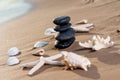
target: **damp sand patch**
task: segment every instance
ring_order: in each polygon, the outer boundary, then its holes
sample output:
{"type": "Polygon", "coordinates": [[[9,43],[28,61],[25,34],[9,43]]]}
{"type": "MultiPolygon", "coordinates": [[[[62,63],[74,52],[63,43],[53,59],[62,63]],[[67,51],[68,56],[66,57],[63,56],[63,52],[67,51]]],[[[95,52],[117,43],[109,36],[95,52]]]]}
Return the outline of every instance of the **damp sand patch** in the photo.
{"type": "Polygon", "coordinates": [[[11,20],[21,16],[27,13],[31,10],[32,6],[31,4],[23,0],[0,0],[0,24],[3,23],[4,23],[11,20]]]}

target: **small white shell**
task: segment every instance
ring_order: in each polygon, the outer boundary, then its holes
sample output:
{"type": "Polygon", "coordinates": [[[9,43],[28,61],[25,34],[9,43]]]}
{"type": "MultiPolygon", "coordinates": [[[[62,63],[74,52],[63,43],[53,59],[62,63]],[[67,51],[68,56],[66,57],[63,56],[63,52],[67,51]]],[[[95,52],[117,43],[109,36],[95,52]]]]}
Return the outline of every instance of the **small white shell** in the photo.
{"type": "Polygon", "coordinates": [[[39,56],[43,56],[45,54],[45,50],[43,49],[41,49],[39,50],[32,54],[32,55],[39,56]]]}
{"type": "Polygon", "coordinates": [[[16,57],[10,57],[7,61],[7,65],[11,66],[14,65],[21,63],[20,62],[18,58],[16,57]]]}
{"type": "Polygon", "coordinates": [[[44,47],[44,46],[48,45],[48,42],[40,41],[34,44],[34,48],[44,47]]]}
{"type": "Polygon", "coordinates": [[[20,50],[18,48],[14,47],[12,48],[10,48],[7,53],[9,57],[10,56],[14,56],[19,54],[20,52],[20,50]]]}
{"type": "Polygon", "coordinates": [[[53,29],[55,28],[49,28],[45,30],[44,34],[47,35],[55,35],[53,34],[57,32],[53,29]]]}

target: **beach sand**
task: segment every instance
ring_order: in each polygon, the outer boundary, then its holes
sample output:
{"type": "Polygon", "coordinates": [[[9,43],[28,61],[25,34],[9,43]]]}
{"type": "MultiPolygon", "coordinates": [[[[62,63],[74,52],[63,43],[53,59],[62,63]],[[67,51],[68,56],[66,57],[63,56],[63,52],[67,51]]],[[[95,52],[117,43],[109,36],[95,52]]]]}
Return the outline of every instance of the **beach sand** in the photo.
{"type": "MultiPolygon", "coordinates": [[[[92,3],[87,3],[87,0],[30,0],[30,1],[34,6],[33,5],[33,10],[31,11],[27,14],[23,16],[8,22],[0,25],[0,57],[0,80],[114,80],[119,80],[120,78],[120,42],[119,44],[120,38],[120,33],[115,32],[118,28],[120,31],[120,0],[96,0],[92,3]],[[38,50],[38,49],[30,51],[30,50],[37,41],[41,41],[42,40],[46,37],[44,34],[45,29],[56,26],[52,23],[53,19],[62,15],[67,15],[71,17],[71,22],[74,26],[77,21],[84,19],[88,19],[88,21],[94,23],[95,27],[93,30],[88,33],[77,33],[76,36],[76,40],[72,46],[64,50],[71,51],[72,51],[80,55],[83,55],[87,57],[91,60],[92,64],[91,68],[89,68],[88,72],[82,71],[84,70],[79,69],[72,71],[68,70],[68,71],[61,70],[63,69],[63,67],[47,65],[40,69],[36,74],[32,76],[27,76],[28,72],[30,69],[21,70],[20,65],[24,63],[34,61],[39,59],[39,57],[33,56],[32,55],[33,52],[38,50]],[[112,39],[115,43],[115,46],[107,49],[103,49],[99,51],[93,52],[89,50],[84,50],[78,45],[78,41],[82,41],[83,42],[91,38],[94,35],[99,35],[105,37],[108,35],[110,35],[112,39]],[[17,56],[21,61],[22,62],[18,65],[12,66],[7,66],[6,63],[8,57],[6,53],[10,47],[17,47],[21,50],[21,54],[17,56]]],[[[52,42],[47,46],[43,48],[46,50],[46,55],[51,55],[58,54],[60,51],[53,49],[54,45],[53,46],[54,41],[50,41],[52,42]]]]}

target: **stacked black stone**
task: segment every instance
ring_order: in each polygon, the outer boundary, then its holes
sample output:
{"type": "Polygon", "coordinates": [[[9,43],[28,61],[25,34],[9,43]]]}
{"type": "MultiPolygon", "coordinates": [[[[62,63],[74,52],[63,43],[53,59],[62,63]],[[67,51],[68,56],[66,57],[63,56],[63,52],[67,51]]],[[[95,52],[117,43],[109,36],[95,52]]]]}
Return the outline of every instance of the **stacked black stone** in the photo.
{"type": "Polygon", "coordinates": [[[71,23],[69,23],[70,21],[70,17],[68,16],[62,16],[57,18],[52,22],[57,25],[54,29],[55,31],[59,32],[59,33],[55,39],[57,40],[57,42],[55,46],[55,47],[59,49],[63,49],[68,47],[72,45],[71,44],[75,41],[75,31],[74,31],[72,27],[71,29],[71,23]]]}

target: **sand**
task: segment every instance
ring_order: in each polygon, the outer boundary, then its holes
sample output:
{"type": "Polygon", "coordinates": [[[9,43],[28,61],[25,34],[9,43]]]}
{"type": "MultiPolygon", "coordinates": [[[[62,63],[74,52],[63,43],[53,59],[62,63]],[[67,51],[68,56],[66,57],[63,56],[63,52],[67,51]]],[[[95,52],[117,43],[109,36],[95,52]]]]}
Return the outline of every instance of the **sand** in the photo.
{"type": "MultiPolygon", "coordinates": [[[[33,10],[31,11],[27,14],[23,16],[8,22],[0,25],[0,57],[0,80],[114,80],[119,80],[120,78],[120,47],[119,43],[120,37],[120,33],[115,32],[118,28],[120,31],[120,1],[118,0],[96,0],[92,3],[87,3],[87,0],[30,0],[30,1],[34,6],[33,10]],[[88,19],[88,21],[93,23],[95,24],[95,28],[89,33],[77,33],[76,36],[76,40],[74,44],[72,46],[64,50],[76,52],[76,54],[83,55],[87,57],[91,60],[92,64],[92,65],[88,72],[82,71],[84,70],[79,69],[72,71],[67,71],[61,70],[64,68],[62,67],[46,65],[41,69],[33,76],[28,76],[27,74],[30,69],[22,70],[21,71],[20,65],[27,62],[34,61],[39,59],[39,57],[33,56],[31,54],[36,51],[38,50],[38,49],[30,51],[30,50],[33,46],[35,42],[42,40],[45,36],[44,33],[45,29],[50,28],[48,27],[52,27],[56,26],[52,23],[53,19],[62,15],[66,15],[71,16],[71,22],[74,26],[77,21],[84,19],[88,19]],[[84,50],[78,45],[78,41],[85,41],[89,39],[94,35],[95,35],[98,34],[104,37],[108,35],[110,35],[112,39],[115,43],[115,46],[107,49],[103,49],[99,51],[95,52],[91,52],[90,50],[84,50]],[[9,48],[14,47],[14,46],[19,48],[22,52],[22,54],[17,56],[21,61],[22,62],[18,65],[14,66],[8,66],[7,67],[6,62],[8,58],[7,54],[6,54],[9,48]]],[[[53,49],[53,42],[55,41],[51,41],[51,43],[47,46],[43,48],[46,50],[46,55],[51,55],[58,54],[60,51],[53,49]]]]}

